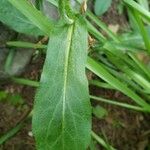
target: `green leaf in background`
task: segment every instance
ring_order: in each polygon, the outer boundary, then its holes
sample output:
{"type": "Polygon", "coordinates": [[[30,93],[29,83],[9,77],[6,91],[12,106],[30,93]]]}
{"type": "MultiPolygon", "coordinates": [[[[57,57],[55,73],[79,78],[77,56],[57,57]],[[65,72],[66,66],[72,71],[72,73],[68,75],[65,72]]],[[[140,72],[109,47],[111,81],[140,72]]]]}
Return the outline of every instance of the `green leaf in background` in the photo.
{"type": "Polygon", "coordinates": [[[0,91],[0,102],[5,102],[10,103],[10,104],[15,106],[16,105],[23,104],[24,102],[24,101],[20,94],[12,94],[8,93],[5,91],[0,91]]]}
{"type": "Polygon", "coordinates": [[[0,91],[0,101],[3,101],[1,100],[6,99],[8,94],[4,91],[0,91]]]}
{"type": "Polygon", "coordinates": [[[91,123],[91,107],[89,99],[88,88],[88,83],[85,74],[85,68],[87,56],[88,43],[87,38],[88,34],[84,22],[82,18],[76,20],[74,24],[70,26],[64,26],[59,28],[55,30],[51,36],[48,47],[46,59],[41,77],[40,85],[36,95],[34,108],[33,115],[33,131],[37,145],[37,150],[85,150],[90,143],[91,123]]]}
{"type": "MultiPolygon", "coordinates": [[[[28,19],[30,23],[31,24],[39,28],[45,35],[49,35],[51,30],[53,29],[53,21],[52,21],[42,14],[41,11],[37,10],[33,5],[34,4],[32,4],[26,0],[6,0],[8,1],[28,19]]],[[[26,25],[27,29],[29,28],[26,25]]]]}
{"type": "Polygon", "coordinates": [[[12,28],[14,30],[18,32],[25,33],[25,34],[38,35],[42,35],[43,33],[34,25],[23,15],[14,7],[7,1],[9,0],[1,0],[0,3],[0,21],[12,28]]]}
{"type": "Polygon", "coordinates": [[[97,106],[93,108],[93,113],[97,118],[102,119],[108,115],[108,112],[105,108],[98,105],[97,106]]]}
{"type": "Polygon", "coordinates": [[[99,16],[105,13],[109,8],[111,6],[112,0],[95,0],[94,11],[95,9],[95,13],[98,17],[99,16]]]}

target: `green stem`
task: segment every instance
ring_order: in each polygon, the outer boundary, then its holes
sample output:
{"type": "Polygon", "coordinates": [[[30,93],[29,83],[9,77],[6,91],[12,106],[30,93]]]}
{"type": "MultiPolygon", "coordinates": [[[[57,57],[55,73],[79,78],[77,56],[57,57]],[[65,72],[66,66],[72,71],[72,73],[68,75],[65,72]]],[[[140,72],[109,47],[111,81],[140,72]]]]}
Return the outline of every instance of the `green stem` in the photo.
{"type": "Polygon", "coordinates": [[[108,33],[106,34],[116,42],[119,42],[120,41],[116,35],[110,30],[109,29],[102,21],[101,23],[101,20],[96,17],[92,12],[88,11],[87,10],[87,15],[90,19],[96,23],[96,25],[97,25],[106,33],[108,33]]]}
{"type": "Polygon", "coordinates": [[[128,53],[128,54],[140,68],[142,71],[143,69],[143,71],[147,76],[150,80],[150,71],[148,67],[141,61],[133,54],[132,53],[128,53]]]}
{"type": "Polygon", "coordinates": [[[5,71],[8,72],[9,72],[10,69],[13,62],[13,59],[15,55],[16,50],[14,49],[10,49],[9,53],[6,59],[5,63],[4,67],[5,65],[5,71]]]}
{"type": "Polygon", "coordinates": [[[136,20],[138,25],[141,32],[141,34],[143,38],[145,44],[145,48],[146,47],[149,54],[150,54],[150,44],[149,37],[146,30],[141,18],[139,17],[141,17],[137,11],[133,10],[133,14],[136,20]]]}
{"type": "Polygon", "coordinates": [[[14,77],[10,79],[12,80],[12,81],[16,83],[30,86],[35,87],[39,87],[39,82],[37,81],[35,81],[27,79],[14,77]]]}
{"type": "MultiPolygon", "coordinates": [[[[108,149],[108,148],[108,144],[100,137],[94,132],[92,130],[91,135],[100,145],[102,145],[104,148],[108,149]]],[[[109,146],[110,148],[109,147],[110,150],[114,150],[116,149],[111,146],[109,146]]]]}
{"type": "Polygon", "coordinates": [[[95,100],[99,101],[113,105],[119,106],[125,108],[134,110],[138,111],[147,112],[145,110],[140,107],[131,105],[129,104],[118,102],[113,100],[105,99],[101,97],[92,96],[91,94],[90,98],[95,100]]]}
{"type": "Polygon", "coordinates": [[[30,108],[29,110],[27,110],[23,115],[21,119],[20,117],[20,120],[15,127],[12,128],[6,133],[0,137],[0,145],[1,145],[16,134],[24,127],[24,124],[27,119],[29,119],[31,112],[30,108]]]}
{"type": "Polygon", "coordinates": [[[113,89],[114,91],[115,88],[109,84],[107,83],[101,82],[97,80],[91,80],[90,79],[89,84],[102,88],[109,89],[113,89]]]}
{"type": "Polygon", "coordinates": [[[15,128],[10,129],[7,133],[0,137],[0,145],[1,145],[13,136],[23,127],[23,123],[22,122],[18,124],[14,127],[15,128]]]}
{"type": "Polygon", "coordinates": [[[6,46],[12,47],[23,48],[27,48],[40,49],[46,49],[47,47],[47,45],[39,44],[32,43],[28,42],[18,41],[10,41],[6,43],[8,45],[6,46]]]}

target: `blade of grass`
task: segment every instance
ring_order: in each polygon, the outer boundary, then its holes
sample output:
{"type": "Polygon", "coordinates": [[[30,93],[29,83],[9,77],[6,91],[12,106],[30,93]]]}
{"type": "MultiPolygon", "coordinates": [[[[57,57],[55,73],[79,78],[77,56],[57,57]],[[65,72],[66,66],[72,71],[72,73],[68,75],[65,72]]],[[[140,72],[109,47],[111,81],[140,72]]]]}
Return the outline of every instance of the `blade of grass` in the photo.
{"type": "Polygon", "coordinates": [[[148,92],[149,91],[150,93],[150,84],[148,80],[143,75],[137,71],[136,71],[133,69],[129,67],[127,67],[129,66],[120,59],[116,59],[114,56],[116,55],[111,55],[113,56],[109,56],[110,61],[120,70],[128,76],[136,83],[140,85],[144,89],[148,92]]]}
{"type": "Polygon", "coordinates": [[[54,0],[46,0],[55,6],[58,7],[58,2],[54,0]]]}
{"type": "MultiPolygon", "coordinates": [[[[113,100],[114,101],[106,99],[103,98],[90,95],[90,98],[93,99],[103,102],[114,105],[120,106],[126,108],[135,110],[140,111],[146,112],[144,111],[146,110],[140,107],[131,105],[124,103],[117,102],[113,100]]],[[[35,87],[35,88],[39,87],[39,82],[38,81],[28,80],[30,79],[18,78],[14,77],[13,79],[12,77],[12,81],[16,83],[30,86],[35,87]]]]}
{"type": "Polygon", "coordinates": [[[14,47],[23,48],[27,48],[40,49],[46,49],[47,47],[47,45],[40,44],[36,44],[28,42],[18,41],[10,41],[6,43],[8,45],[6,46],[14,47]]]}
{"type": "Polygon", "coordinates": [[[2,144],[12,137],[16,134],[18,133],[16,132],[19,132],[24,126],[25,121],[26,121],[31,117],[32,113],[30,108],[27,109],[29,110],[26,110],[22,116],[19,121],[16,125],[16,126],[12,128],[6,133],[0,137],[0,146],[2,144]]]}
{"type": "Polygon", "coordinates": [[[96,37],[96,39],[102,42],[102,43],[106,42],[106,38],[92,25],[89,21],[86,21],[87,23],[88,30],[92,35],[96,37]]]}
{"type": "Polygon", "coordinates": [[[111,44],[106,44],[104,45],[104,49],[108,51],[105,51],[105,54],[109,56],[109,55],[113,57],[111,58],[117,59],[122,61],[126,64],[131,67],[131,65],[133,69],[134,67],[134,70],[139,70],[140,72],[140,69],[138,65],[131,59],[127,56],[129,55],[126,55],[126,52],[119,50],[121,49],[116,49],[115,44],[116,43],[111,44]]]}
{"type": "Polygon", "coordinates": [[[101,88],[110,89],[115,89],[115,88],[107,83],[101,82],[97,80],[90,80],[89,82],[90,84],[101,88]]]}
{"type": "Polygon", "coordinates": [[[88,58],[87,68],[93,72],[98,76],[103,79],[103,80],[107,82],[115,88],[122,92],[123,93],[131,98],[139,105],[143,107],[143,109],[144,109],[150,112],[150,105],[147,103],[140,97],[134,92],[130,89],[124,84],[122,83],[108,72],[101,64],[102,63],[97,63],[96,61],[89,57],[88,58]]]}
{"type": "Polygon", "coordinates": [[[149,54],[150,54],[150,44],[149,37],[143,23],[141,18],[140,17],[140,16],[137,11],[134,10],[132,11],[136,21],[137,21],[137,24],[141,32],[141,34],[143,38],[145,44],[145,48],[146,47],[149,54]]]}
{"type": "Polygon", "coordinates": [[[0,138],[0,145],[1,145],[13,136],[23,127],[23,123],[22,122],[16,125],[16,126],[11,129],[6,133],[2,136],[0,138]]]}
{"type": "Polygon", "coordinates": [[[149,5],[148,0],[137,0],[138,3],[147,10],[149,11],[149,5]]]}
{"type": "Polygon", "coordinates": [[[138,111],[147,112],[142,108],[137,106],[131,105],[126,103],[118,102],[115,100],[111,100],[100,97],[98,97],[90,95],[90,98],[98,101],[113,105],[119,106],[125,108],[134,110],[138,111]]]}
{"type": "Polygon", "coordinates": [[[110,41],[109,41],[105,43],[104,46],[104,47],[108,48],[106,47],[114,47],[115,49],[124,53],[133,52],[134,53],[140,51],[137,47],[130,46],[130,44],[124,44],[123,42],[119,43],[114,42],[110,41]]]}
{"type": "Polygon", "coordinates": [[[150,94],[150,82],[146,80],[143,76],[135,72],[128,68],[126,68],[122,70],[124,70],[124,72],[125,72],[138,84],[144,88],[142,89],[145,89],[148,93],[148,90],[150,94]]]}
{"type": "Polygon", "coordinates": [[[132,90],[136,91],[135,90],[142,92],[143,92],[143,91],[140,86],[135,83],[135,82],[131,80],[131,78],[124,73],[120,71],[119,73],[118,68],[116,68],[116,66],[111,67],[111,66],[106,63],[101,59],[99,60],[103,63],[101,65],[108,70],[109,73],[111,74],[121,82],[125,83],[124,84],[124,85],[132,87],[132,90]]]}
{"type": "Polygon", "coordinates": [[[148,76],[150,80],[150,71],[148,67],[142,62],[133,54],[132,53],[128,53],[128,55],[136,62],[134,63],[138,63],[137,64],[143,71],[143,73],[144,71],[147,76],[147,78],[148,76]]]}
{"type": "Polygon", "coordinates": [[[95,25],[97,25],[106,33],[108,33],[106,34],[116,42],[119,42],[119,40],[117,36],[110,30],[109,29],[104,23],[91,12],[90,11],[86,11],[88,12],[86,13],[89,18],[97,24],[95,25]]]}
{"type": "Polygon", "coordinates": [[[35,81],[27,79],[22,78],[12,77],[11,80],[12,81],[19,84],[26,85],[34,87],[39,87],[39,82],[37,81],[35,81]]]}
{"type": "Polygon", "coordinates": [[[125,4],[139,12],[143,17],[149,21],[150,21],[150,12],[148,11],[140,5],[134,1],[132,0],[123,0],[125,4]]]}
{"type": "Polygon", "coordinates": [[[101,145],[106,149],[109,150],[117,150],[111,146],[109,146],[111,148],[108,148],[108,145],[103,139],[94,132],[92,130],[91,134],[94,139],[101,145]]]}
{"type": "Polygon", "coordinates": [[[10,50],[6,59],[4,67],[6,72],[9,72],[10,69],[13,61],[13,59],[15,55],[16,50],[14,49],[10,49],[10,50]]]}
{"type": "Polygon", "coordinates": [[[107,72],[109,72],[116,78],[121,82],[125,84],[123,85],[129,86],[127,87],[132,87],[132,90],[136,91],[134,90],[141,91],[141,87],[138,86],[140,85],[138,85],[132,81],[130,77],[125,74],[126,73],[119,72],[108,67],[102,64],[101,65],[109,71],[107,72]]]}

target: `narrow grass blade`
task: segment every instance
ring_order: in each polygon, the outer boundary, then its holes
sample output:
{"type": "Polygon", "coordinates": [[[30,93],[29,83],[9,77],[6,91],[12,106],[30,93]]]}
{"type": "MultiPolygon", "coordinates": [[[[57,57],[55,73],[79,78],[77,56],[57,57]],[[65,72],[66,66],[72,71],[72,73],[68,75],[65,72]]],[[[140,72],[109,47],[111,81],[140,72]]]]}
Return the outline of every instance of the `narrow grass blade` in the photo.
{"type": "Polygon", "coordinates": [[[88,11],[86,12],[88,13],[86,13],[89,18],[97,24],[95,25],[97,25],[106,33],[108,33],[106,34],[116,42],[119,42],[119,40],[117,36],[111,31],[109,29],[102,21],[95,16],[92,12],[88,11]]]}
{"type": "Polygon", "coordinates": [[[39,87],[39,82],[27,79],[22,78],[12,77],[11,80],[12,81],[18,84],[26,85],[34,87],[39,87]]]}
{"type": "Polygon", "coordinates": [[[126,4],[133,9],[134,9],[140,13],[143,17],[149,21],[150,21],[150,12],[148,11],[139,4],[132,0],[123,0],[125,3],[126,4]]]}
{"type": "Polygon", "coordinates": [[[10,41],[6,43],[8,45],[6,46],[14,47],[23,48],[27,48],[40,49],[46,49],[47,47],[47,45],[40,44],[36,44],[28,42],[18,41],[10,41]]]}
{"type": "Polygon", "coordinates": [[[99,136],[94,132],[92,130],[91,134],[94,139],[107,150],[116,150],[116,149],[109,145],[108,147],[108,143],[107,143],[99,136]]]}
{"type": "Polygon", "coordinates": [[[98,76],[104,80],[117,89],[123,93],[131,98],[138,104],[144,108],[142,109],[144,109],[150,112],[150,105],[146,102],[134,92],[130,89],[124,84],[122,83],[108,72],[101,64],[102,63],[97,63],[96,61],[89,57],[88,58],[87,68],[93,72],[98,76]]]}
{"type": "Polygon", "coordinates": [[[118,102],[115,100],[111,100],[100,97],[92,96],[91,94],[90,98],[101,102],[107,103],[113,105],[119,106],[124,108],[131,109],[133,110],[146,112],[143,108],[136,106],[124,103],[120,102],[118,102]]]}
{"type": "Polygon", "coordinates": [[[144,25],[140,16],[138,12],[134,10],[132,11],[136,21],[137,21],[138,26],[140,30],[142,36],[145,44],[145,48],[146,47],[149,54],[150,54],[150,42],[149,37],[144,25]]]}
{"type": "Polygon", "coordinates": [[[150,69],[142,62],[134,55],[136,54],[129,53],[128,54],[135,62],[141,69],[142,71],[143,69],[143,71],[147,76],[150,80],[150,69]]]}
{"type": "Polygon", "coordinates": [[[116,89],[114,87],[107,83],[101,82],[97,80],[91,80],[89,81],[90,85],[93,85],[101,88],[110,89],[116,89]]]}
{"type": "Polygon", "coordinates": [[[2,136],[0,138],[0,145],[1,145],[13,136],[23,127],[23,123],[20,123],[18,124],[14,127],[11,129],[6,133],[2,136]]]}
{"type": "Polygon", "coordinates": [[[15,57],[16,50],[14,49],[10,49],[7,57],[5,63],[4,67],[6,72],[9,72],[10,69],[13,61],[14,55],[15,57]]]}

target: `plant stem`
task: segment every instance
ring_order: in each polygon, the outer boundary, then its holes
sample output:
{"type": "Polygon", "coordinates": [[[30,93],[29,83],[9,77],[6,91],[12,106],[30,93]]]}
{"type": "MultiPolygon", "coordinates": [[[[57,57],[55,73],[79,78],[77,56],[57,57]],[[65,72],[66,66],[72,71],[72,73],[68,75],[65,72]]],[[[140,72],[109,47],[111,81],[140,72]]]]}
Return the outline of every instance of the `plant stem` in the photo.
{"type": "MultiPolygon", "coordinates": [[[[91,134],[94,139],[101,145],[105,148],[108,149],[108,144],[100,137],[94,132],[92,130],[91,134]]],[[[110,150],[114,150],[116,149],[111,146],[110,147],[110,150]]]]}
{"type": "Polygon", "coordinates": [[[27,79],[22,78],[12,77],[11,80],[16,83],[30,86],[35,87],[39,87],[39,82],[27,79]]]}
{"type": "Polygon", "coordinates": [[[102,21],[98,19],[92,12],[88,11],[87,10],[87,15],[90,19],[96,23],[96,25],[98,25],[102,30],[106,32],[108,36],[114,40],[115,42],[119,42],[119,40],[117,36],[111,31],[109,29],[103,22],[100,22],[102,21]]]}
{"type": "Polygon", "coordinates": [[[10,41],[6,43],[8,45],[6,46],[12,47],[23,48],[27,48],[40,49],[46,49],[47,47],[47,45],[39,44],[38,43],[36,44],[27,42],[19,41],[10,41]]]}
{"type": "Polygon", "coordinates": [[[110,104],[123,107],[129,109],[135,110],[138,111],[146,112],[143,108],[136,106],[131,105],[129,104],[118,102],[113,100],[105,99],[101,97],[98,97],[90,95],[90,98],[95,100],[110,104]]]}
{"type": "Polygon", "coordinates": [[[73,24],[74,21],[71,17],[70,19],[70,14],[71,10],[70,12],[70,6],[68,0],[59,0],[58,5],[60,14],[62,18],[65,22],[65,23],[69,24],[73,24]]]}
{"type": "Polygon", "coordinates": [[[144,25],[141,18],[139,17],[141,17],[137,11],[133,10],[133,14],[136,20],[138,25],[141,32],[141,34],[143,38],[145,44],[145,48],[146,47],[149,54],[150,54],[150,44],[149,37],[146,30],[145,29],[144,25]]]}

